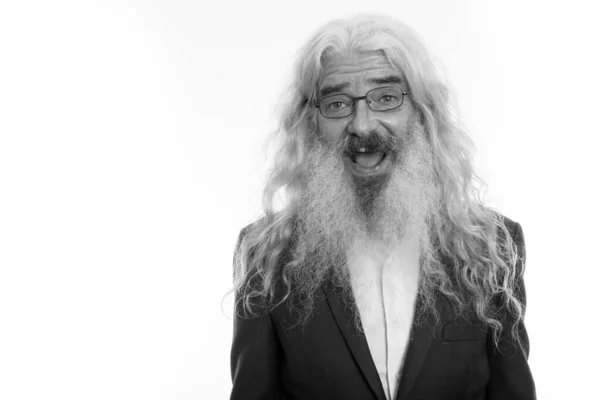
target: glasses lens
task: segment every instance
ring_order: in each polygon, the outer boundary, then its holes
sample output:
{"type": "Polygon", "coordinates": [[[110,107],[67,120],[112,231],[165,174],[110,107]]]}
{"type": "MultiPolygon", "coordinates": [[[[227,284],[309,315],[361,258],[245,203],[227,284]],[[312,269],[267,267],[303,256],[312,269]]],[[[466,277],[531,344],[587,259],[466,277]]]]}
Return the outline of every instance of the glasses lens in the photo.
{"type": "Polygon", "coordinates": [[[335,95],[324,98],[320,102],[320,109],[323,115],[327,118],[342,118],[348,116],[352,113],[353,106],[353,102],[352,98],[346,95],[335,95]]]}
{"type": "Polygon", "coordinates": [[[403,103],[403,98],[402,89],[399,87],[382,87],[375,89],[371,90],[367,95],[367,99],[369,100],[369,105],[373,110],[380,111],[384,111],[393,109],[398,107],[403,103]]]}

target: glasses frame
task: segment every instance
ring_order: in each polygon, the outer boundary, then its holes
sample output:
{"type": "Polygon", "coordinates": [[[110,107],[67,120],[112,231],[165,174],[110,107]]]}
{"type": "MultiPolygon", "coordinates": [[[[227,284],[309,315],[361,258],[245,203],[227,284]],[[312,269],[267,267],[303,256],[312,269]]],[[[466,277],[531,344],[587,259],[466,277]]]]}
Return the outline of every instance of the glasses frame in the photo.
{"type": "Polygon", "coordinates": [[[390,109],[384,110],[376,110],[371,107],[370,102],[367,98],[369,94],[373,91],[381,89],[392,88],[396,88],[396,86],[384,86],[382,87],[378,87],[370,90],[363,96],[353,97],[347,94],[343,93],[326,96],[318,102],[313,99],[314,107],[319,109],[320,113],[324,118],[329,119],[339,119],[346,118],[354,114],[356,107],[356,102],[364,99],[368,106],[371,111],[378,112],[385,112],[392,111],[402,106],[404,102],[404,98],[406,95],[410,95],[410,91],[406,91],[400,86],[402,97],[401,101],[399,105],[390,109]],[[324,115],[320,105],[322,101],[330,97],[337,96],[340,95],[348,96],[352,100],[351,111],[348,115],[340,117],[328,117],[324,115]]]}

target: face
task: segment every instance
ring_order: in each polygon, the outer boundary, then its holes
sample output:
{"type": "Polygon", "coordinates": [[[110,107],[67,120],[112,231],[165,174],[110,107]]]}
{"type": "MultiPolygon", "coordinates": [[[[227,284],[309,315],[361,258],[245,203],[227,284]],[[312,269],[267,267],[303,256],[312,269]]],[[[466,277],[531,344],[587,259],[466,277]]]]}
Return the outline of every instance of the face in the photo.
{"type": "MultiPolygon", "coordinates": [[[[405,95],[403,103],[400,107],[389,111],[373,111],[363,99],[356,102],[354,113],[350,116],[338,119],[328,119],[318,113],[317,122],[320,135],[323,140],[330,143],[335,143],[345,139],[354,144],[351,152],[344,153],[344,162],[348,170],[356,177],[363,178],[377,177],[390,171],[397,155],[382,149],[373,138],[395,138],[397,142],[403,142],[407,134],[410,120],[414,113],[414,107],[409,96],[405,95]]],[[[352,97],[365,96],[370,90],[385,86],[400,86],[403,90],[407,89],[398,72],[379,51],[361,52],[344,53],[328,57],[324,60],[322,77],[319,83],[318,99],[335,94],[346,94],[352,97]]]]}

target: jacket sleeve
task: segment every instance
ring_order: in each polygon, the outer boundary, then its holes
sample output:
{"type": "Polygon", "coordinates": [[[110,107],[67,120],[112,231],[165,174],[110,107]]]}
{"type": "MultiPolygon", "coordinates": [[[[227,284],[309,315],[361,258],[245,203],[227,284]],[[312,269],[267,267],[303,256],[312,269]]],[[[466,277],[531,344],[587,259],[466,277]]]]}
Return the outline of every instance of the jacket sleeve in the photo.
{"type": "MultiPolygon", "coordinates": [[[[233,385],[230,400],[278,400],[282,399],[279,374],[280,356],[280,347],[277,336],[271,320],[270,313],[266,312],[259,317],[251,318],[244,318],[238,315],[239,307],[239,297],[236,292],[236,299],[233,326],[233,340],[231,350],[231,373],[233,385]]],[[[242,233],[236,247],[236,255],[241,242],[242,233]]]]}
{"type": "MultiPolygon", "coordinates": [[[[488,334],[487,345],[488,358],[490,365],[490,379],[487,386],[487,400],[535,400],[536,396],[533,378],[528,364],[529,348],[529,338],[524,324],[521,320],[518,325],[518,331],[523,345],[523,349],[512,339],[511,331],[515,318],[508,312],[504,320],[498,348],[494,344],[491,333],[488,334]]],[[[525,259],[525,246],[522,228],[519,223],[514,223],[512,238],[518,249],[521,260],[518,265],[517,273],[524,267],[525,259]]],[[[525,306],[526,298],[524,281],[522,277],[517,281],[516,294],[525,306]]]]}

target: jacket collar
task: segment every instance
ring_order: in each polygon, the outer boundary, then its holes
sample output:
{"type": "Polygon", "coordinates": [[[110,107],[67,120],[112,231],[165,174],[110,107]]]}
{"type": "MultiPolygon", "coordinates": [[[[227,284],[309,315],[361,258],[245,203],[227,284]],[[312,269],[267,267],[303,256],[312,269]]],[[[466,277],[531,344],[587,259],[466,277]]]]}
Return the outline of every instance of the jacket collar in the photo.
{"type": "MultiPolygon", "coordinates": [[[[335,320],[354,359],[373,392],[378,400],[387,400],[364,334],[358,331],[353,322],[352,311],[338,301],[339,292],[330,283],[323,286],[326,298],[335,320]]],[[[406,400],[414,383],[429,350],[435,322],[435,318],[431,315],[427,315],[419,324],[414,320],[412,325],[406,354],[403,365],[400,384],[395,399],[400,400],[406,400]]]]}

